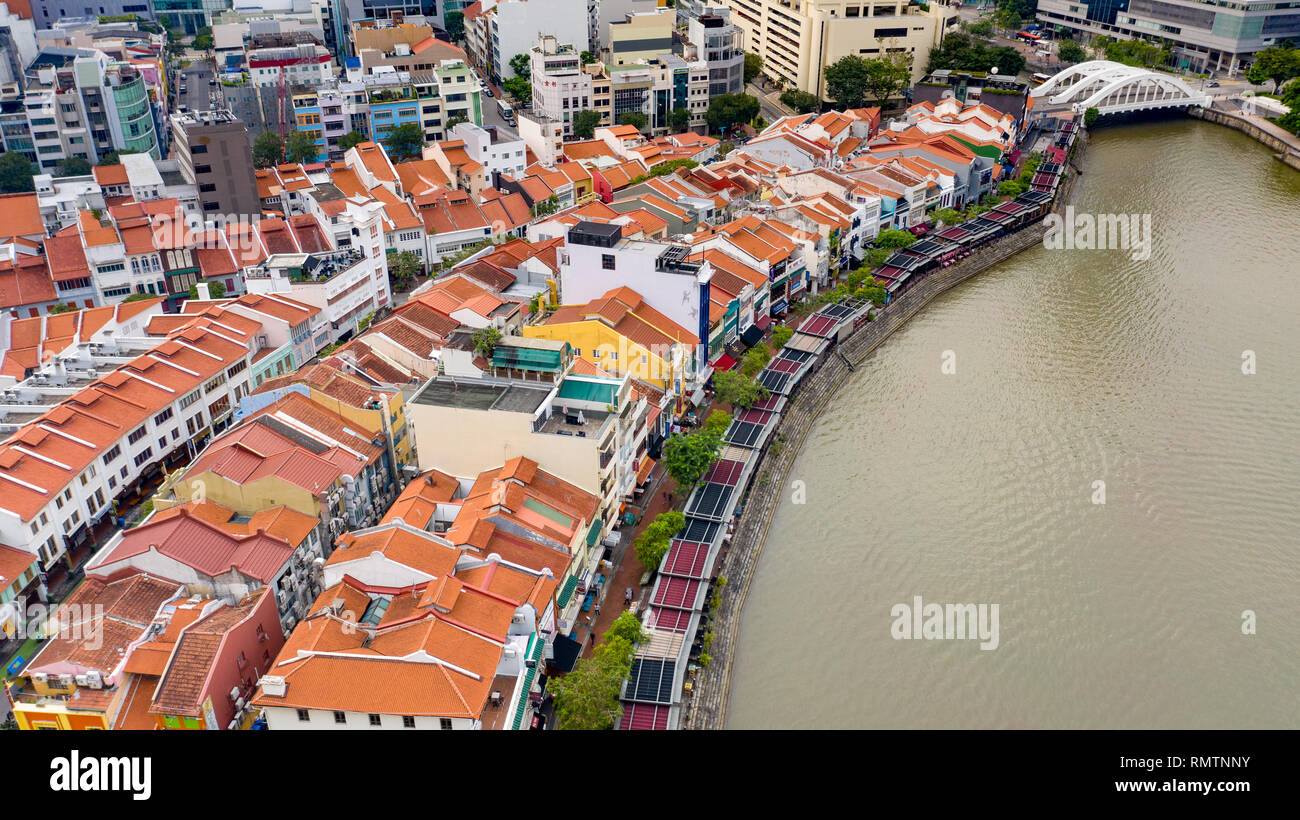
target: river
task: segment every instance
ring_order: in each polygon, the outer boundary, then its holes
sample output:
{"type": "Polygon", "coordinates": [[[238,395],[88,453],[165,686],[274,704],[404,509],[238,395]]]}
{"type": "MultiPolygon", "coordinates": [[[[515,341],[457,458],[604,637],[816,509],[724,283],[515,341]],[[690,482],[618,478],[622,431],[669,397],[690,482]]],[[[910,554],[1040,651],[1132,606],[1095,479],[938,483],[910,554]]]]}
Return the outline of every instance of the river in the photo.
{"type": "Polygon", "coordinates": [[[869,357],[829,403],[789,474],[807,488],[801,505],[790,492],[777,511],[741,617],[726,718],[728,728],[1300,728],[1300,212],[1300,177],[1243,134],[1196,120],[1174,120],[1101,129],[1094,134],[1074,204],[1079,212],[1151,213],[1152,253],[1142,261],[1125,252],[1031,249],[941,296],[869,357]],[[987,652],[972,640],[895,640],[891,609],[920,595],[927,604],[998,604],[999,645],[987,652]],[[1254,351],[1255,374],[1243,374],[1244,351],[1254,351]],[[947,350],[956,372],[940,372],[947,350]]]}

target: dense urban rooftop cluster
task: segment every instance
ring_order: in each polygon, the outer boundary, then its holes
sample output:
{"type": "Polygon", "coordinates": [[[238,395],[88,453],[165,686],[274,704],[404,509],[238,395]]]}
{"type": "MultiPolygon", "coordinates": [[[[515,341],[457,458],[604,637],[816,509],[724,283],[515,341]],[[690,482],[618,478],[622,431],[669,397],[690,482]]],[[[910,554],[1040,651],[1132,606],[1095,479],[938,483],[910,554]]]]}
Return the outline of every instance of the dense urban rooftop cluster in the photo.
{"type": "MultiPolygon", "coordinates": [[[[0,196],[0,563],[0,624],[16,632],[32,595],[92,608],[85,634],[45,641],[7,687],[22,728],[295,728],[527,728],[544,719],[545,678],[569,672],[595,641],[595,612],[664,473],[664,445],[709,405],[714,381],[791,314],[813,312],[754,378],[770,397],[735,415],[707,479],[684,499],[687,518],[638,612],[650,634],[625,688],[624,729],[676,726],[685,672],[695,656],[713,569],[739,501],[787,397],[838,337],[869,318],[866,298],[826,298],[889,237],[929,233],[939,216],[989,206],[1026,136],[1023,112],[949,98],[919,102],[890,117],[873,107],[783,117],[725,140],[702,134],[696,105],[683,129],[653,119],[638,129],[586,95],[655,89],[703,68],[703,99],[740,89],[734,29],[725,10],[700,8],[680,27],[671,11],[632,2],[589,36],[586,14],[565,15],[563,0],[512,0],[465,9],[467,53],[433,36],[429,23],[361,21],[345,32],[291,14],[272,32],[233,15],[213,28],[220,86],[262,95],[261,119],[243,118],[231,90],[216,113],[171,110],[157,120],[160,151],[127,153],[82,175],[38,177],[35,192],[0,196]],[[513,44],[531,57],[532,109],[516,111],[518,132],[485,124],[477,67],[494,80],[509,71],[513,44]],[[316,153],[253,167],[255,132],[281,130],[272,109],[311,133],[316,153]],[[572,21],[599,57],[584,63],[564,41],[537,40],[535,14],[572,21]],[[410,115],[423,132],[423,148],[402,155],[384,127],[410,115]],[[601,111],[587,138],[575,136],[570,111],[601,111]],[[666,26],[663,40],[691,48],[656,52],[644,43],[666,26]],[[336,67],[330,47],[342,38],[357,52],[336,67]]],[[[1017,199],[942,233],[872,264],[883,302],[986,237],[1037,217],[1056,186],[1068,141],[1058,142],[1033,182],[1042,199],[1017,199]]],[[[65,35],[102,41],[91,24],[65,35]]]]}

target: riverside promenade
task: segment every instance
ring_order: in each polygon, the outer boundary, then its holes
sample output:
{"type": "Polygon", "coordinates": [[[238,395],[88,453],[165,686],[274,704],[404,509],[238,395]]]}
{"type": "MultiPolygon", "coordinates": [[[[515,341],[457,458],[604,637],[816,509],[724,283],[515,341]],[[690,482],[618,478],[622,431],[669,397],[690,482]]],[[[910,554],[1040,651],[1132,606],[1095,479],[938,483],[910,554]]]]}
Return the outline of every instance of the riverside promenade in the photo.
{"type": "MultiPolygon", "coordinates": [[[[733,657],[742,610],[776,510],[787,490],[789,470],[801,451],[806,434],[848,376],[869,357],[872,352],[932,300],[958,284],[1041,242],[1046,229],[1040,221],[981,249],[954,266],[930,274],[898,300],[894,300],[830,354],[819,370],[802,383],[796,399],[783,415],[773,438],[783,441],[781,448],[768,450],[756,468],[746,504],[718,573],[729,581],[720,591],[721,602],[712,614],[711,663],[698,673],[690,698],[683,702],[682,727],[689,729],[724,729],[733,657]]],[[[1071,171],[1059,190],[1053,210],[1058,211],[1071,202],[1079,172],[1071,171]]],[[[1076,169],[1081,163],[1087,147],[1086,133],[1080,139],[1072,160],[1076,169]]]]}

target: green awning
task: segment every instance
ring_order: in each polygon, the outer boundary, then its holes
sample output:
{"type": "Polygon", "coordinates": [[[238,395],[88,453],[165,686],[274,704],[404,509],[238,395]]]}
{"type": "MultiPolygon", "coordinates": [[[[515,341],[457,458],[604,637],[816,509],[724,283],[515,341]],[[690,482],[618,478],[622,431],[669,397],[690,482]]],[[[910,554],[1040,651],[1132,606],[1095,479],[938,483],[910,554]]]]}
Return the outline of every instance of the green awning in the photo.
{"type": "Polygon", "coordinates": [[[592,381],[569,378],[563,381],[557,394],[558,398],[601,403],[609,405],[614,403],[617,385],[613,383],[592,381]]]}
{"type": "Polygon", "coordinates": [[[565,580],[556,598],[557,603],[557,607],[561,612],[566,608],[573,594],[577,587],[579,580],[576,576],[570,575],[565,580]]]}
{"type": "Polygon", "coordinates": [[[498,343],[494,348],[492,362],[494,367],[550,372],[560,371],[568,347],[567,343],[558,348],[545,348],[504,343],[498,343]]]}
{"type": "Polygon", "coordinates": [[[599,540],[601,532],[603,528],[603,518],[597,518],[592,524],[588,532],[586,542],[588,547],[593,546],[599,540]]]}

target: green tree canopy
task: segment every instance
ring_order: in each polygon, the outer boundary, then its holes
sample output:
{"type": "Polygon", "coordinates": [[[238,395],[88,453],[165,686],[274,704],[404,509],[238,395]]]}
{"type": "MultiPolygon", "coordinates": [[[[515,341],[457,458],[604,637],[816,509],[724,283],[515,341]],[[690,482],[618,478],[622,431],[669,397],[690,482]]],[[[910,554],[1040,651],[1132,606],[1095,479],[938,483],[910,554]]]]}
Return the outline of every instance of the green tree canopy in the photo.
{"type": "Polygon", "coordinates": [[[798,113],[806,114],[819,110],[821,101],[816,95],[797,89],[790,89],[781,94],[780,99],[782,103],[798,113]]]}
{"type": "Polygon", "coordinates": [[[669,550],[671,540],[685,525],[684,514],[675,510],[669,510],[659,514],[651,523],[646,526],[634,542],[634,546],[638,560],[647,571],[656,570],[669,550]]]}
{"type": "Polygon", "coordinates": [[[477,354],[490,360],[496,346],[500,341],[502,337],[501,331],[492,325],[474,330],[471,336],[471,341],[477,354]]]}
{"type": "Polygon", "coordinates": [[[724,434],[731,421],[731,415],[721,411],[714,411],[704,426],[691,433],[676,435],[669,439],[664,448],[665,468],[681,489],[688,490],[700,480],[716,458],[724,434]]]}
{"type": "Polygon", "coordinates": [[[318,156],[318,149],[312,136],[306,132],[295,130],[289,134],[285,143],[285,161],[289,163],[310,163],[315,162],[318,156]]]}
{"type": "Polygon", "coordinates": [[[826,68],[825,76],[828,94],[835,99],[837,107],[844,109],[863,107],[869,101],[882,102],[896,96],[908,86],[911,73],[911,55],[904,52],[898,52],[876,59],[868,59],[855,55],[847,55],[826,68]]]}
{"type": "MultiPolygon", "coordinates": [[[[222,299],[226,294],[226,289],[224,284],[218,280],[212,280],[207,282],[210,298],[215,299],[222,299]]],[[[197,283],[190,286],[189,294],[189,298],[196,300],[200,298],[198,292],[197,283]]]]}
{"type": "Polygon", "coordinates": [[[750,377],[732,370],[720,372],[714,375],[714,385],[718,400],[732,406],[747,409],[769,397],[770,393],[766,387],[757,383],[750,377]]]}
{"type": "Polygon", "coordinates": [[[631,125],[639,131],[644,131],[648,123],[647,117],[644,113],[632,111],[633,112],[626,112],[620,115],[617,120],[617,124],[626,125],[631,125]]]}
{"type": "Polygon", "coordinates": [[[400,161],[410,158],[417,158],[421,155],[425,142],[424,133],[416,123],[405,123],[394,127],[383,143],[393,161],[400,161]]]}
{"type": "Polygon", "coordinates": [[[463,12],[457,11],[447,11],[444,15],[444,26],[449,39],[453,42],[461,41],[464,37],[464,17],[463,12]]]}
{"type": "Polygon", "coordinates": [[[65,159],[57,166],[55,176],[59,177],[80,176],[86,175],[91,173],[91,165],[85,158],[73,156],[65,159]]]}
{"type": "Polygon", "coordinates": [[[1000,74],[1015,75],[1024,70],[1026,63],[1025,57],[1013,47],[996,45],[960,32],[955,32],[945,36],[940,47],[930,51],[927,73],[942,69],[977,72],[987,72],[996,66],[1000,74]]]}
{"type": "Polygon", "coordinates": [[[366,141],[366,137],[360,132],[356,130],[352,130],[339,138],[338,145],[341,150],[346,151],[359,144],[366,141]]]}
{"type": "Polygon", "coordinates": [[[21,154],[12,151],[0,154],[0,192],[7,193],[20,193],[31,192],[35,190],[33,177],[37,172],[36,165],[21,154]]]}
{"type": "Polygon", "coordinates": [[[595,57],[591,51],[587,51],[583,50],[580,55],[580,63],[584,66],[595,62],[595,57]]]}
{"type": "Polygon", "coordinates": [[[517,101],[520,106],[527,106],[531,104],[532,85],[530,81],[523,77],[513,77],[505,80],[502,84],[504,91],[517,101]]]}
{"type": "Polygon", "coordinates": [[[757,98],[744,94],[723,94],[712,98],[707,114],[707,121],[711,130],[721,132],[738,125],[748,123],[759,114],[760,104],[757,98]]]}
{"type": "Polygon", "coordinates": [[[1061,61],[1071,63],[1075,63],[1082,62],[1088,59],[1086,51],[1082,45],[1076,41],[1067,39],[1060,42],[1058,48],[1058,56],[1061,61]]]}
{"type": "Polygon", "coordinates": [[[509,64],[516,77],[528,78],[530,74],[530,58],[528,54],[520,53],[510,59],[509,64]]]}
{"type": "Polygon", "coordinates": [[[794,329],[786,325],[778,325],[772,329],[771,339],[774,348],[779,349],[783,347],[792,337],[794,333],[794,329]]]}
{"type": "Polygon", "coordinates": [[[412,284],[416,278],[424,273],[424,266],[421,257],[413,251],[402,251],[388,255],[388,269],[390,282],[394,290],[404,290],[412,284]]]}
{"type": "Polygon", "coordinates": [[[1255,55],[1255,59],[1246,73],[1247,78],[1252,84],[1261,85],[1270,80],[1274,83],[1275,91],[1279,90],[1288,80],[1300,75],[1300,49],[1289,48],[1279,44],[1262,50],[1255,55]]]}
{"type": "Polygon", "coordinates": [[[579,139],[593,139],[594,129],[599,126],[601,117],[598,111],[590,109],[583,109],[573,115],[572,124],[574,136],[579,139]]]}
{"type": "Polygon", "coordinates": [[[690,126],[691,113],[688,109],[679,107],[672,110],[669,115],[669,124],[671,133],[681,133],[687,131],[690,126]]]}
{"type": "Polygon", "coordinates": [[[284,156],[284,142],[276,132],[266,129],[255,138],[252,148],[252,153],[254,164],[257,168],[267,168],[279,165],[284,156]]]}
{"type": "Polygon", "coordinates": [[[889,229],[880,232],[873,244],[878,248],[893,250],[900,248],[907,247],[916,242],[917,238],[911,232],[893,229],[889,229]]]}
{"type": "Polygon", "coordinates": [[[740,366],[740,373],[749,378],[753,378],[766,366],[773,356],[773,352],[769,344],[765,341],[760,341],[757,345],[745,352],[741,359],[740,366]]]}
{"type": "Polygon", "coordinates": [[[677,158],[679,159],[670,160],[656,164],[649,172],[649,177],[656,177],[671,174],[682,168],[688,169],[696,167],[699,163],[689,158],[677,158]]]}
{"type": "Polygon", "coordinates": [[[759,54],[751,52],[745,52],[744,59],[743,77],[746,84],[753,82],[761,72],[763,64],[763,58],[759,54]]]}
{"type": "Polygon", "coordinates": [[[613,729],[622,712],[619,698],[624,680],[630,672],[634,645],[623,637],[610,637],[607,632],[606,641],[596,646],[591,657],[579,660],[571,673],[550,682],[550,689],[554,693],[558,729],[596,731],[613,729]]]}

